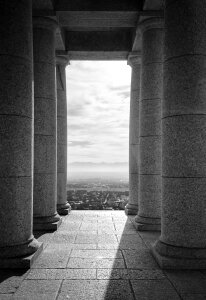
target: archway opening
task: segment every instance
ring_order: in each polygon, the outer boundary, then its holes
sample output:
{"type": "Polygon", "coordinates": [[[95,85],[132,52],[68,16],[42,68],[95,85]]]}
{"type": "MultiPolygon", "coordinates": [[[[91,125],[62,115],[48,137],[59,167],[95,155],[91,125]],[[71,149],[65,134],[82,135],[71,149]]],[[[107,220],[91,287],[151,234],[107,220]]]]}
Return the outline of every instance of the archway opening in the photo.
{"type": "Polygon", "coordinates": [[[131,70],[125,61],[72,61],[66,70],[67,78],[67,87],[68,114],[67,121],[68,125],[67,184],[67,198],[73,209],[123,209],[127,203],[129,194],[128,179],[129,127],[129,106],[131,74],[131,70]]]}

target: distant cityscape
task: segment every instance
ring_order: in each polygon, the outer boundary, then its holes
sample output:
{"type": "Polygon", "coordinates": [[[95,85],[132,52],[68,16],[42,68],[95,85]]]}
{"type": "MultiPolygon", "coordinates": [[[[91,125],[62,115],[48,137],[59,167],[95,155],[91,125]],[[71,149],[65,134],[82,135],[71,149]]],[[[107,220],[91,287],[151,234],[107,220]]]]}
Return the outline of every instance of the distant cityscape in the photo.
{"type": "Polygon", "coordinates": [[[129,191],[128,180],[125,176],[121,176],[120,174],[110,176],[112,174],[107,174],[108,176],[105,176],[106,174],[99,174],[96,178],[97,174],[93,174],[93,177],[89,175],[87,179],[84,175],[82,179],[80,176],[74,176],[67,184],[67,199],[71,206],[73,210],[124,210],[125,206],[128,202],[129,198],[129,191]]]}

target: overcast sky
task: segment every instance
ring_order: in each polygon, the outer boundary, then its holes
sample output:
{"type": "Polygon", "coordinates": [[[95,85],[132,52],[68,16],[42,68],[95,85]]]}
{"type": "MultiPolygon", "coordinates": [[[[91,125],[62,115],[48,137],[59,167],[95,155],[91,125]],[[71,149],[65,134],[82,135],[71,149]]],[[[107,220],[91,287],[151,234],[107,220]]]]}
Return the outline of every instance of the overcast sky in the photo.
{"type": "Polygon", "coordinates": [[[72,61],[66,70],[67,78],[68,119],[68,163],[79,162],[91,162],[96,163],[107,162],[111,163],[118,162],[128,162],[129,112],[129,101],[131,70],[126,61],[122,62],[112,62],[72,61]]]}

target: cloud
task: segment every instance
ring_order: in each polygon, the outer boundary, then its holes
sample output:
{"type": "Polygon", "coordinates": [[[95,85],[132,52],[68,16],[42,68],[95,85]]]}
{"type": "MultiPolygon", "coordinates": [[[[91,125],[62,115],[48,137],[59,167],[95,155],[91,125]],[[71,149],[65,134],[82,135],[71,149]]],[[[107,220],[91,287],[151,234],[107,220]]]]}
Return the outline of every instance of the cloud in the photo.
{"type": "Polygon", "coordinates": [[[88,141],[69,141],[68,143],[70,147],[74,147],[79,146],[83,148],[86,147],[90,146],[94,143],[92,143],[88,141]]]}
{"type": "Polygon", "coordinates": [[[83,115],[83,111],[82,107],[76,106],[77,107],[73,107],[68,110],[68,115],[73,117],[74,116],[79,116],[83,115]]]}
{"type": "Polygon", "coordinates": [[[128,132],[129,118],[129,99],[131,70],[127,66],[125,62],[78,62],[74,61],[67,69],[67,77],[68,121],[68,141],[73,142],[68,144],[68,163],[81,160],[85,162],[92,161],[96,163],[104,161],[109,162],[128,161],[128,143],[129,136],[128,132]]]}
{"type": "Polygon", "coordinates": [[[118,96],[122,97],[123,98],[128,98],[130,95],[130,91],[121,91],[117,92],[118,96]]]}
{"type": "Polygon", "coordinates": [[[126,91],[124,90],[128,91],[128,85],[123,85],[121,86],[112,86],[109,88],[113,91],[118,91],[116,92],[122,91],[126,91]]]}

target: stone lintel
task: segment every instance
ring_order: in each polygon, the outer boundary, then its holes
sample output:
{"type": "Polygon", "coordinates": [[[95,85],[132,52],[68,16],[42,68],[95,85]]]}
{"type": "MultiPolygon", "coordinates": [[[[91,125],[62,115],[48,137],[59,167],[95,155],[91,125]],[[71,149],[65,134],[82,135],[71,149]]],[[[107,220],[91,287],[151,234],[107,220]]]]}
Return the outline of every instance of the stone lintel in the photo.
{"type": "Polygon", "coordinates": [[[105,61],[103,60],[109,61],[107,60],[113,61],[118,60],[127,60],[128,54],[129,51],[68,51],[69,59],[72,60],[90,60],[94,61],[96,60],[100,60],[105,61]]]}
{"type": "Polygon", "coordinates": [[[132,47],[133,39],[133,30],[126,28],[122,28],[118,30],[112,29],[109,31],[66,31],[66,49],[69,51],[88,51],[86,52],[95,51],[131,51],[132,47]]]}
{"type": "MultiPolygon", "coordinates": [[[[57,11],[50,9],[34,9],[32,13],[34,17],[38,16],[49,17],[55,16],[60,13],[59,12],[66,14],[66,13],[70,15],[74,14],[74,15],[78,14],[82,14],[82,12],[91,14],[93,12],[89,11],[82,10],[76,11],[57,11]]],[[[145,17],[143,16],[152,17],[164,17],[164,11],[162,10],[140,10],[128,11],[126,10],[121,13],[134,13],[139,15],[140,16],[145,17]]],[[[96,11],[97,14],[101,12],[111,14],[111,12],[118,14],[120,14],[120,11],[108,11],[104,10],[106,11],[96,11]]],[[[61,26],[61,21],[60,24],[61,26]]],[[[68,21],[69,23],[69,20],[68,21]]]]}
{"type": "Polygon", "coordinates": [[[56,11],[137,11],[142,10],[142,1],[133,0],[127,1],[129,0],[123,0],[103,1],[99,1],[83,0],[85,1],[79,0],[69,0],[71,1],[65,0],[60,0],[62,1],[57,1],[55,8],[56,11]]]}
{"type": "Polygon", "coordinates": [[[11,258],[0,258],[0,269],[27,269],[31,268],[31,267],[37,259],[41,253],[43,249],[43,243],[40,243],[40,246],[34,254],[27,256],[11,258]]]}

